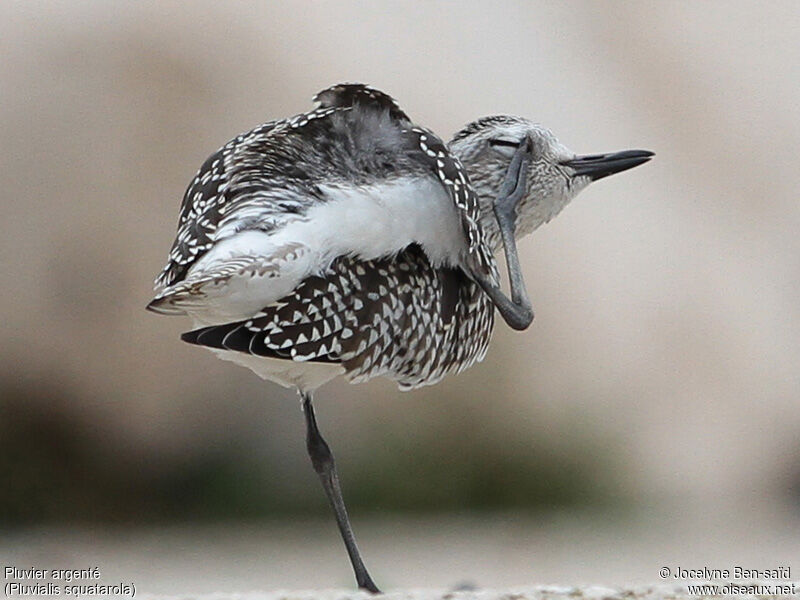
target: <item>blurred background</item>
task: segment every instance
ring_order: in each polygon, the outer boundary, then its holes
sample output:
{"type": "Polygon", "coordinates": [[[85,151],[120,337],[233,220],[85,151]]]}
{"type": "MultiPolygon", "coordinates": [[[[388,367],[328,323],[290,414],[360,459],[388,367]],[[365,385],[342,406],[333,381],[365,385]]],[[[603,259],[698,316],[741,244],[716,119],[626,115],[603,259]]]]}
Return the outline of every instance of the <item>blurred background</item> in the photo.
{"type": "Polygon", "coordinates": [[[0,345],[0,558],[5,565],[80,568],[99,565],[104,579],[134,581],[142,592],[171,593],[353,585],[346,556],[304,448],[302,415],[296,395],[178,339],[189,322],[145,312],[153,278],[166,260],[183,191],[205,157],[235,135],[264,121],[306,111],[315,92],[339,81],[364,81],[392,94],[413,118],[446,138],[466,123],[486,114],[515,113],[544,123],[578,154],[647,147],[658,154],[648,165],[592,185],[554,221],[521,244],[526,276],[537,317],[530,330],[518,334],[499,323],[487,361],[432,388],[402,394],[388,381],[328,384],[317,394],[317,414],[336,455],[356,532],[372,574],[385,588],[592,582],[619,584],[657,581],[659,566],[774,568],[800,556],[800,172],[796,166],[800,137],[800,10],[795,2],[567,2],[284,2],[4,2],[0,8],[0,179],[2,276],[0,345]]]}

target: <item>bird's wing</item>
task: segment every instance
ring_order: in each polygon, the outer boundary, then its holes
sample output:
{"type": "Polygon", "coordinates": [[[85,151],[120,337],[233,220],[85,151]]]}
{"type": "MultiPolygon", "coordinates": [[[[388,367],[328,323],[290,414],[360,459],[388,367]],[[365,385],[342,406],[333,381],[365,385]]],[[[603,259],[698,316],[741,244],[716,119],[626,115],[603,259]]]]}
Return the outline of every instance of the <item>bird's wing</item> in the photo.
{"type": "Polygon", "coordinates": [[[350,109],[333,107],[316,109],[290,118],[266,123],[231,140],[206,160],[187,188],[181,205],[177,233],[165,267],[155,280],[156,289],[162,289],[181,281],[194,263],[220,240],[252,226],[264,232],[277,227],[299,213],[313,201],[302,184],[305,174],[297,169],[298,156],[294,147],[279,143],[281,138],[333,113],[350,109]]]}
{"type": "Polygon", "coordinates": [[[161,290],[147,306],[148,310],[162,314],[179,315],[190,313],[201,319],[212,322],[250,315],[265,301],[265,290],[275,298],[287,293],[312,270],[315,264],[306,245],[288,240],[276,243],[265,233],[256,231],[244,232],[222,241],[215,249],[218,259],[213,260],[214,253],[207,254],[213,259],[201,258],[185,278],[161,290]]]}
{"type": "Polygon", "coordinates": [[[181,204],[176,237],[169,254],[167,263],[155,281],[156,289],[162,289],[183,279],[190,266],[212,246],[216,238],[216,231],[228,205],[232,199],[232,181],[235,175],[231,159],[236,155],[239,148],[266,139],[281,122],[271,121],[235,138],[210,156],[200,168],[186,190],[181,204]]]}
{"type": "Polygon", "coordinates": [[[346,377],[355,383],[380,375],[395,379],[403,389],[434,383],[448,373],[466,368],[485,355],[493,325],[493,313],[485,295],[460,269],[433,268],[421,248],[413,245],[394,257],[363,261],[350,257],[340,257],[321,275],[308,277],[289,294],[265,308],[252,318],[200,329],[183,334],[182,339],[188,343],[286,360],[340,363],[345,369],[346,377]]]}

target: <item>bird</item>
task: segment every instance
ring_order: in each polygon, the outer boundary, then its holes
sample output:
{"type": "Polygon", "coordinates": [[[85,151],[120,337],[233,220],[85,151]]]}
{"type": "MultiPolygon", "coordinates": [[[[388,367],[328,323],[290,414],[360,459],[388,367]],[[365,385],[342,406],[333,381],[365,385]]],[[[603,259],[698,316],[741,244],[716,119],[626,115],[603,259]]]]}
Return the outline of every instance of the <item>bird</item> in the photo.
{"type": "Polygon", "coordinates": [[[316,389],[339,375],[356,384],[381,375],[395,381],[403,391],[435,384],[449,374],[461,372],[485,358],[494,326],[495,308],[507,324],[518,331],[531,325],[533,314],[516,247],[517,240],[553,218],[589,183],[647,162],[654,153],[642,150],[579,156],[565,148],[548,129],[524,118],[506,115],[483,117],[464,126],[447,144],[431,130],[414,123],[391,96],[365,84],[345,83],[328,87],[314,96],[315,108],[292,117],[270,121],[232,139],[204,162],[183,195],[176,235],[165,266],[155,280],[155,296],[146,309],[166,315],[189,315],[194,325],[180,339],[210,349],[220,357],[247,367],[263,378],[298,391],[305,420],[307,451],[333,511],[359,588],[379,594],[358,549],[347,512],[332,451],[319,430],[312,400],[316,389]],[[505,252],[511,296],[502,291],[495,253],[505,252]]]}

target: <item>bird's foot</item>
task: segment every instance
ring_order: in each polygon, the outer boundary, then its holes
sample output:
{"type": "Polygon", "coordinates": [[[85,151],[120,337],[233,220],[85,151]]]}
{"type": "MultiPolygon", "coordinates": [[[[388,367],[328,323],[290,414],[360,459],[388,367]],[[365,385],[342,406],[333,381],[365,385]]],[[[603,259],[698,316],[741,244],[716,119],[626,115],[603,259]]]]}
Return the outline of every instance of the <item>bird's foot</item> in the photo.
{"type": "Polygon", "coordinates": [[[515,230],[516,212],[517,206],[521,199],[525,197],[527,190],[527,176],[532,156],[532,142],[527,136],[520,143],[509,165],[499,193],[494,202],[493,209],[501,230],[511,228],[511,233],[515,230]]]}

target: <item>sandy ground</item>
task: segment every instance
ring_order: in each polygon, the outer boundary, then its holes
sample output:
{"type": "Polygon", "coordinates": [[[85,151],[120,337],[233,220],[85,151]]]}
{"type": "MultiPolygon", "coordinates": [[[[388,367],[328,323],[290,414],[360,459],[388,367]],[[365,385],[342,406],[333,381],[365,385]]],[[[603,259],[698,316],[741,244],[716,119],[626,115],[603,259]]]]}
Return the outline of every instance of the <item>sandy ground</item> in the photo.
{"type": "MultiPolygon", "coordinates": [[[[545,588],[530,586],[555,586],[561,590],[580,588],[642,591],[656,584],[661,593],[687,582],[671,577],[661,578],[661,569],[730,569],[740,566],[752,569],[793,568],[791,579],[798,579],[800,544],[797,519],[771,510],[761,515],[683,515],[630,522],[565,516],[536,519],[505,515],[467,517],[355,519],[354,524],[364,558],[373,576],[383,590],[399,598],[415,589],[437,590],[430,598],[458,588],[505,591],[486,592],[492,599],[523,587],[522,597],[545,597],[545,588]]],[[[353,590],[352,574],[334,524],[326,520],[192,528],[38,530],[3,534],[0,556],[3,565],[49,569],[99,567],[101,584],[135,583],[138,597],[164,597],[197,598],[216,593],[220,599],[258,591],[252,598],[272,597],[263,594],[277,590],[353,590]]],[[[309,598],[318,592],[296,593],[298,599],[309,598]]],[[[331,592],[336,599],[353,596],[345,592],[331,592]]]]}
{"type": "MultiPolygon", "coordinates": [[[[437,590],[412,590],[387,594],[381,597],[387,600],[578,600],[669,600],[681,598],[718,598],[732,596],[728,594],[687,594],[686,589],[681,586],[661,586],[643,586],[636,588],[610,588],[602,586],[571,587],[557,586],[539,586],[518,588],[507,590],[476,590],[454,592],[437,590]]],[[[259,593],[235,595],[214,594],[195,598],[199,600],[367,600],[373,597],[365,593],[355,593],[339,590],[322,590],[320,591],[259,593]]],[[[756,593],[739,595],[748,598],[780,598],[782,595],[756,593]]],[[[179,597],[183,600],[190,600],[185,597],[179,597]]],[[[147,600],[156,600],[155,596],[147,600]]],[[[168,600],[162,597],[157,600],[168,600]]]]}

